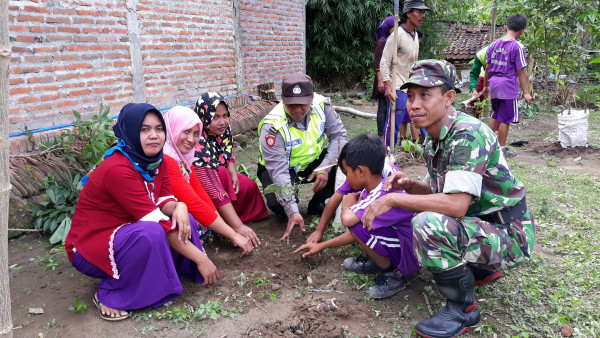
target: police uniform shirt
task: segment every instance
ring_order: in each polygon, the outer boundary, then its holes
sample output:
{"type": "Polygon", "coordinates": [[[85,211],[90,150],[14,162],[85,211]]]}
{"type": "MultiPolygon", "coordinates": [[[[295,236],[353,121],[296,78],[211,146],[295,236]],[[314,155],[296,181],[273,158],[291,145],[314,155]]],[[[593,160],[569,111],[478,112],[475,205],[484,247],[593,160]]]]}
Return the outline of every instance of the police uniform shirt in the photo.
{"type": "MultiPolygon", "coordinates": [[[[274,184],[280,186],[284,186],[291,183],[291,179],[289,173],[289,162],[286,153],[285,144],[282,134],[273,128],[272,124],[264,123],[260,131],[260,139],[265,166],[274,184]],[[269,135],[275,135],[275,141],[268,144],[266,138],[269,135]]],[[[329,142],[327,153],[321,165],[327,165],[337,160],[339,151],[348,142],[346,130],[339,116],[333,109],[330,103],[325,102],[325,129],[324,131],[328,138],[329,142]]],[[[309,111],[302,121],[295,121],[288,116],[288,126],[295,128],[301,131],[306,131],[311,119],[309,111]]],[[[295,199],[284,201],[290,206],[289,210],[284,204],[282,204],[288,216],[293,213],[299,212],[295,199]]]]}

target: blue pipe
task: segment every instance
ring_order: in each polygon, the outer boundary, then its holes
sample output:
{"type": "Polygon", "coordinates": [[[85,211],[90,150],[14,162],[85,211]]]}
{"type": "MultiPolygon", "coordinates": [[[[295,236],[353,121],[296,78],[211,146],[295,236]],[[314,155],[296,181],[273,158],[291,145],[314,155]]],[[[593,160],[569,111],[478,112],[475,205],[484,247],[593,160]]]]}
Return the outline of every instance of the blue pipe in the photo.
{"type": "MultiPolygon", "coordinates": [[[[73,124],[63,124],[65,125],[61,125],[44,128],[34,129],[29,132],[33,133],[37,133],[52,130],[63,128],[65,128],[73,126],[73,124]]],[[[9,138],[13,137],[22,136],[28,134],[25,132],[21,132],[17,133],[9,134],[9,138]]],[[[178,104],[182,106],[191,105],[195,104],[195,100],[194,102],[191,102],[183,104],[178,104]]],[[[161,111],[173,108],[175,106],[171,106],[171,107],[160,108],[157,110],[161,111]]],[[[242,93],[241,96],[247,96],[252,97],[253,95],[242,93]]],[[[238,96],[239,95],[232,95],[224,97],[227,98],[225,99],[238,96]]],[[[118,116],[111,116],[110,118],[114,119],[118,118],[118,116]]]]}

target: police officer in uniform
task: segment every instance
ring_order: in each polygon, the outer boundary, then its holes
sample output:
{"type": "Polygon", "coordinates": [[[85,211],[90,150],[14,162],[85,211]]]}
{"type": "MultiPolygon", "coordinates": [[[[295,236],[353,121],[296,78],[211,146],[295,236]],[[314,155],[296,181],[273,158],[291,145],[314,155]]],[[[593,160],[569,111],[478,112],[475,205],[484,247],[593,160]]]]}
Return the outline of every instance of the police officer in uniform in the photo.
{"type": "Polygon", "coordinates": [[[400,87],[407,88],[407,110],[415,126],[428,130],[424,145],[424,158],[429,172],[423,181],[412,180],[403,173],[395,173],[386,181],[386,188],[405,190],[410,194],[389,193],[373,202],[363,216],[363,223],[369,228],[374,218],[395,206],[418,213],[412,220],[414,249],[420,264],[431,271],[439,290],[447,298],[446,307],[435,315],[416,324],[416,333],[425,337],[455,337],[479,324],[481,318],[475,297],[474,285],[483,285],[502,277],[501,269],[513,268],[526,262],[531,256],[535,240],[533,218],[525,202],[526,188],[512,173],[496,137],[489,127],[473,117],[455,110],[453,104],[457,90],[454,86],[456,71],[454,66],[444,60],[421,60],[412,65],[409,80],[400,87]]]}
{"type": "MultiPolygon", "coordinates": [[[[333,109],[327,97],[314,93],[312,79],[307,75],[297,73],[284,76],[281,89],[281,102],[259,123],[260,143],[260,157],[257,171],[257,175],[264,187],[274,184],[280,187],[291,187],[293,183],[314,182],[312,189],[314,194],[308,205],[307,214],[321,215],[325,205],[325,200],[334,193],[336,167],[322,169],[318,168],[334,163],[337,159],[339,151],[347,142],[346,131],[339,116],[333,109]],[[328,140],[329,147],[325,148],[328,140]]],[[[267,205],[275,214],[288,218],[287,228],[281,240],[287,239],[293,227],[297,225],[305,232],[304,221],[299,212],[296,198],[272,193],[265,194],[267,205]]]]}

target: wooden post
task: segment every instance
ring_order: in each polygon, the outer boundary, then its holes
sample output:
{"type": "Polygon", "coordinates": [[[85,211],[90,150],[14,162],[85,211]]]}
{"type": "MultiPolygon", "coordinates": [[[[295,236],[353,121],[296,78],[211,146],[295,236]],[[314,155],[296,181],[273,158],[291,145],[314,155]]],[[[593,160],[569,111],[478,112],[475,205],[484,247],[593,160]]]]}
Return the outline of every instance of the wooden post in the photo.
{"type": "Polygon", "coordinates": [[[9,37],[8,12],[9,0],[0,0],[0,115],[0,228],[0,336],[5,337],[12,337],[12,323],[10,293],[9,282],[8,259],[8,225],[9,199],[11,187],[9,173],[9,140],[8,136],[9,126],[8,112],[9,82],[9,68],[11,51],[9,37]]]}
{"type": "Polygon", "coordinates": [[[491,21],[491,40],[492,42],[495,41],[496,37],[496,27],[497,7],[497,0],[494,0],[493,3],[491,21]]]}
{"type": "MultiPolygon", "coordinates": [[[[396,69],[398,61],[397,58],[398,31],[399,9],[399,0],[394,0],[394,26],[393,45],[392,70],[392,90],[395,94],[396,88],[396,69]]],[[[392,154],[391,158],[393,159],[394,150],[395,146],[395,137],[396,135],[395,130],[396,100],[391,100],[389,111],[390,115],[390,154],[392,154]]]]}
{"type": "Polygon", "coordinates": [[[547,40],[547,29],[545,25],[544,27],[544,44],[545,66],[545,70],[543,74],[544,78],[544,89],[543,89],[547,94],[545,99],[546,111],[550,111],[551,107],[551,101],[552,103],[550,92],[548,81],[548,77],[550,72],[549,61],[549,56],[547,40]]]}

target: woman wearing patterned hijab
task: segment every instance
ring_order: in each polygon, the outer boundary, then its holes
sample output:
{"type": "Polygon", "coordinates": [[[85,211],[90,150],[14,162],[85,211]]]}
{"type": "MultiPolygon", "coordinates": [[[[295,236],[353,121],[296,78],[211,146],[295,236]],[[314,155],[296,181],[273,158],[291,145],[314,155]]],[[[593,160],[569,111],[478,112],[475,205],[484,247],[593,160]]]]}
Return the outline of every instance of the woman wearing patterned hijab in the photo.
{"type": "Polygon", "coordinates": [[[239,174],[236,170],[231,131],[229,124],[230,113],[225,99],[217,93],[211,92],[201,95],[196,104],[195,110],[203,124],[203,131],[195,150],[193,166],[199,180],[224,220],[237,232],[248,238],[255,247],[260,243],[254,231],[243,223],[259,220],[268,215],[261,193],[254,181],[243,175],[239,174]]]}
{"type": "Polygon", "coordinates": [[[188,213],[187,206],[174,198],[162,151],[165,140],[165,125],[162,115],[152,105],[141,103],[124,105],[113,129],[119,142],[107,151],[102,162],[89,174],[76,206],[71,227],[65,242],[65,249],[73,265],[79,272],[102,280],[93,299],[102,319],[113,321],[129,318],[127,310],[160,306],[170,301],[182,293],[182,287],[178,277],[191,277],[197,282],[203,281],[207,285],[216,282],[218,275],[216,268],[203,252],[197,233],[191,230],[197,223],[188,213]]]}
{"type": "Polygon", "coordinates": [[[165,161],[167,161],[169,174],[175,197],[186,204],[193,217],[202,225],[202,229],[212,230],[226,237],[243,250],[244,255],[251,254],[253,246],[249,239],[236,232],[221,218],[211,200],[200,183],[194,170],[192,164],[194,157],[194,149],[199,140],[202,129],[202,124],[199,117],[191,109],[181,106],[175,106],[164,115],[167,133],[167,141],[164,148],[165,161]]]}

